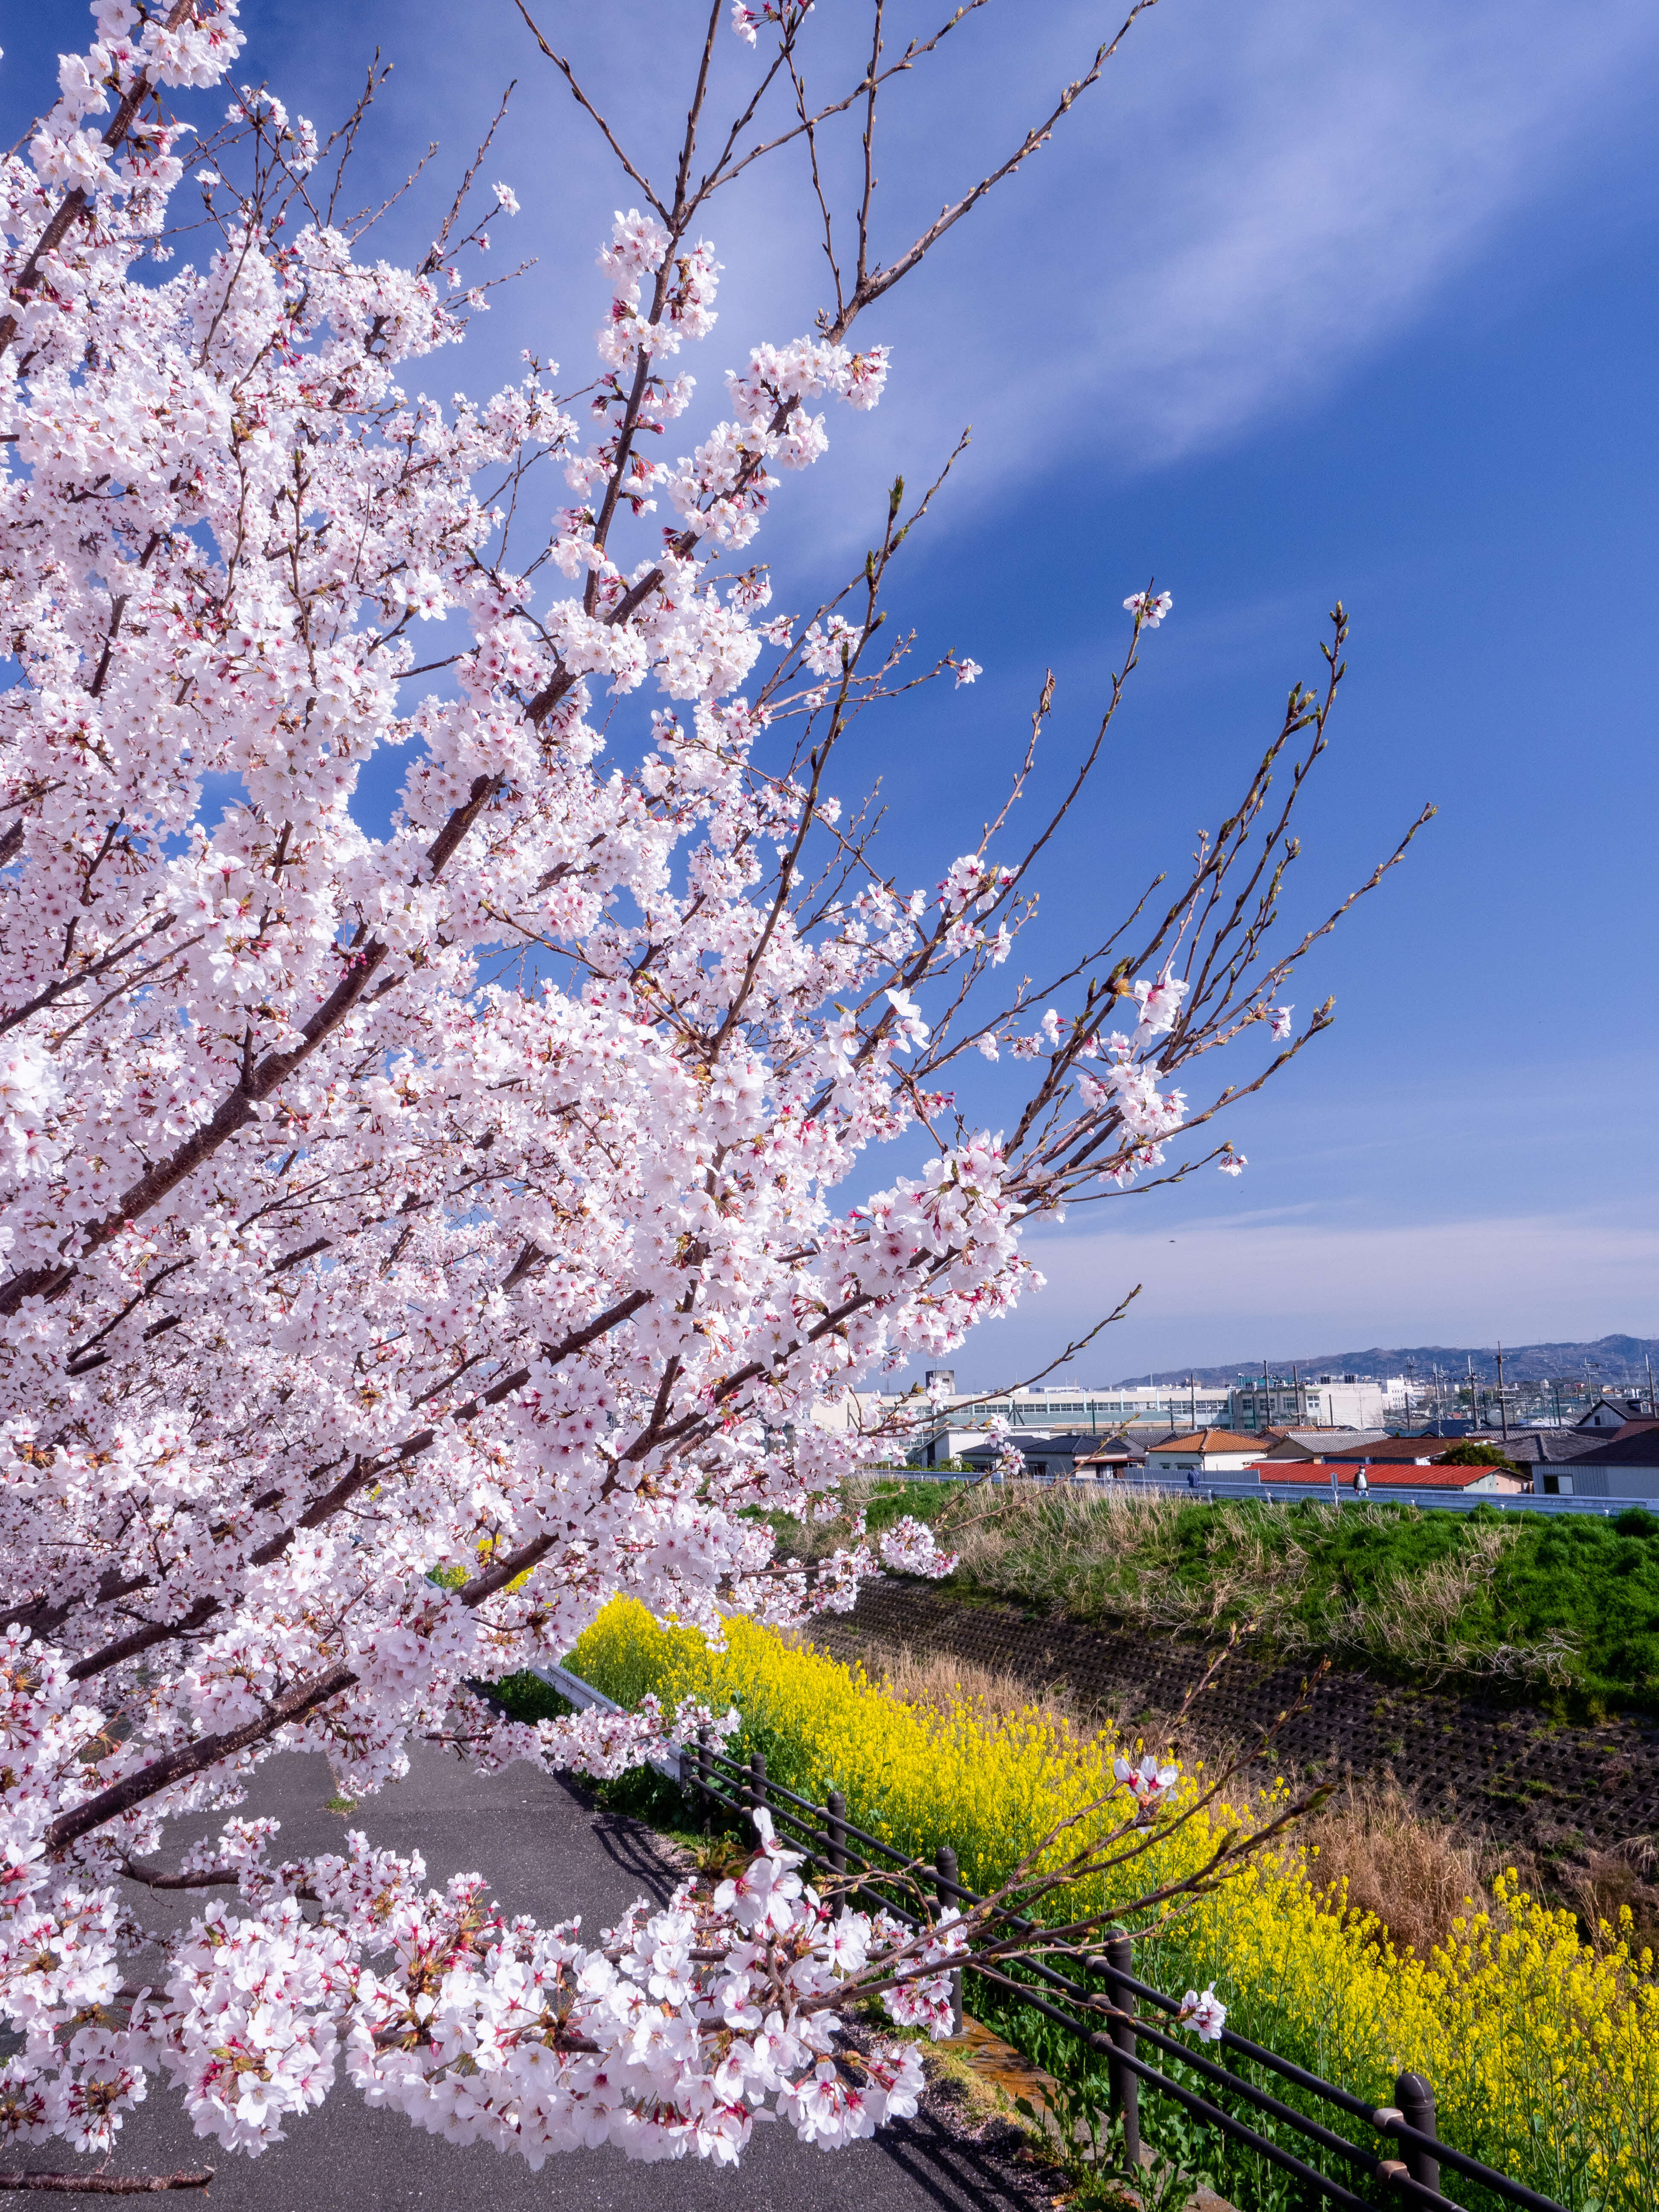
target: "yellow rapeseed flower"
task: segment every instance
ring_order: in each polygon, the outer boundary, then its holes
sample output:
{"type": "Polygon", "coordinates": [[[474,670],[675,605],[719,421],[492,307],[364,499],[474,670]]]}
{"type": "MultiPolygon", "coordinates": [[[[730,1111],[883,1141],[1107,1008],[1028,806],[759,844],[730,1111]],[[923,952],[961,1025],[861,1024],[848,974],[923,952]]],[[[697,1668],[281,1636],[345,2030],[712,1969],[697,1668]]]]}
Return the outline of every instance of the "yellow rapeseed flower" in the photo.
{"type": "MultiPolygon", "coordinates": [[[[1395,2074],[1410,2067],[1433,2082],[1443,2138],[1569,2206],[1603,2212],[1650,2212],[1659,2197],[1659,1999],[1649,1954],[1633,1954],[1627,1912],[1597,1954],[1582,1942],[1575,1919],[1500,1876],[1491,1911],[1470,1914],[1427,1959],[1395,1952],[1374,1922],[1348,1910],[1340,1885],[1321,1889],[1309,1852],[1285,1844],[1266,1848],[1221,1890],[1201,1896],[1138,1951],[1138,1971],[1161,1987],[1215,1984],[1237,2030],[1373,2102],[1390,2102],[1395,2074]]],[[[625,1705],[653,1689],[667,1707],[690,1695],[744,1717],[734,1753],[764,1752],[771,1778],[815,1802],[840,1788],[854,1823],[917,1858],[951,1844],[968,1885],[993,1890],[1059,1821],[1109,1796],[1120,1739],[1109,1729],[1091,1736],[1037,1708],[994,1718],[969,1699],[940,1709],[906,1706],[865,1674],[741,1618],[728,1622],[724,1651],[696,1632],[660,1626],[636,1602],[611,1604],[569,1656],[575,1671],[625,1705]]],[[[1210,1807],[1164,1838],[1142,1859],[1081,1885],[1066,1899],[1067,1915],[1109,1911],[1203,1863],[1220,1828],[1261,1820],[1261,1802],[1252,1808],[1210,1807]]],[[[1122,1800],[1090,1814],[1052,1855],[1055,1863],[1122,1819],[1122,1800]]],[[[1170,1794],[1176,1811],[1193,1805],[1203,1785],[1189,1772],[1170,1794]]]]}

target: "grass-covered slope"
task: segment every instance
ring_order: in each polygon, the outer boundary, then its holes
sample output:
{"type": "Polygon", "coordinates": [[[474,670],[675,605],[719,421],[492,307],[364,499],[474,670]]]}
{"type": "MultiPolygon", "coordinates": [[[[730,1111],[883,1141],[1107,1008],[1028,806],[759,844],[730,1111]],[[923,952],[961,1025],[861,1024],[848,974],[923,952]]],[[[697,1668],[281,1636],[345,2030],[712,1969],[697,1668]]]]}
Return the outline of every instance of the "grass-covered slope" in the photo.
{"type": "MultiPolygon", "coordinates": [[[[1268,1648],[1328,1655],[1409,1680],[1498,1682],[1534,1701],[1588,1717],[1616,1706],[1659,1710],[1659,1520],[1638,1508],[1613,1516],[1554,1516],[1480,1507],[1468,1513],[1387,1504],[1284,1505],[982,1489],[893,1480],[872,1485],[866,1504],[872,1529],[908,1511],[933,1521],[962,1561],[951,1584],[960,1592],[1010,1598],[1085,1621],[1212,1633],[1249,1620],[1268,1648]]],[[[844,1527],[781,1523],[779,1549],[810,1557],[846,1540],[844,1527]]]]}

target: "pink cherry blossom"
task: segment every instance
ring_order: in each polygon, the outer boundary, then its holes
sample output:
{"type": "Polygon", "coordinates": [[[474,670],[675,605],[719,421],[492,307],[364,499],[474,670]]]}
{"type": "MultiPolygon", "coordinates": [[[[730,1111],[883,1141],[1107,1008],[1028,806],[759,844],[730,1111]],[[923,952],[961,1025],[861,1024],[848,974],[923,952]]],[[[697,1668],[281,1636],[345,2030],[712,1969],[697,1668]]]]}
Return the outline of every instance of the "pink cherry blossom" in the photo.
{"type": "Polygon", "coordinates": [[[1160,1763],[1149,1753],[1135,1764],[1120,1755],[1114,1761],[1115,1778],[1131,1794],[1143,1816],[1157,1808],[1171,1786],[1179,1779],[1180,1768],[1173,1763],[1160,1763]]]}
{"type": "Polygon", "coordinates": [[[896,1571],[940,1580],[954,1571],[957,1556],[939,1548],[933,1528],[906,1515],[881,1534],[878,1540],[882,1560],[886,1566],[896,1571]]]}
{"type": "MultiPolygon", "coordinates": [[[[737,2159],[762,2108],[831,2147],[915,2107],[915,2054],[878,2045],[854,2083],[830,2063],[839,2002],[878,1984],[892,2020],[947,2033],[961,1923],[911,1930],[817,1891],[768,1824],[743,1874],[599,1933],[501,1919],[481,1872],[431,1890],[422,1862],[369,1849],[276,1861],[274,1825],[237,1812],[262,1760],[320,1753],[354,1799],[401,1777],[413,1741],[605,1778],[740,1725],[693,1705],[514,1723],[477,1686],[560,1657],[618,1595],[718,1641],[732,1611],[786,1626],[848,1607],[872,1574],[948,1575],[955,1558],[914,1518],[805,1567],[775,1554],[775,1522],[833,1511],[844,1479],[908,1441],[896,1373],[945,1357],[1040,1285],[1027,1231],[1151,1171],[1212,1105],[1188,1097],[1200,1055],[1261,1018],[1245,985],[1204,989],[1202,878],[1132,968],[1068,956],[1058,982],[993,981],[1030,918],[1059,814],[1024,829],[1009,799],[931,893],[933,823],[900,823],[891,854],[831,786],[848,728],[919,684],[981,672],[949,651],[913,668],[888,573],[921,508],[896,485],[880,548],[799,616],[769,617],[771,572],[745,550],[893,367],[876,311],[915,252],[696,380],[724,272],[703,222],[725,206],[753,137],[701,128],[725,67],[788,143],[807,0],[734,7],[719,61],[690,46],[695,145],[635,162],[570,322],[574,368],[535,355],[495,391],[456,390],[492,224],[520,205],[505,183],[440,204],[418,265],[398,267],[311,187],[319,132],[234,71],[244,44],[234,0],[159,12],[105,0],[28,140],[0,168],[0,2022],[18,2039],[0,2074],[13,2132],[101,2155],[159,2083],[206,2136],[256,2154],[342,2084],[448,2139],[546,2154],[612,2142],[634,2156],[737,2159]],[[125,1961],[147,1941],[129,1905],[182,1818],[216,1816],[181,1870],[209,1896],[133,1996],[125,1961]],[[968,1085],[966,1046],[1028,1062],[1029,1108],[968,1085]],[[362,802],[397,777],[390,822],[371,831],[362,802]]],[[[1143,1808],[1168,1787],[1140,1768],[1124,1780],[1143,1808]]],[[[1024,1467],[1006,1425],[993,1431],[1000,1473],[1024,1467]]],[[[1132,599],[1138,629],[1158,625],[1170,595],[1132,599]]]]}
{"type": "Polygon", "coordinates": [[[1135,617],[1138,628],[1156,629],[1173,605],[1171,594],[1166,592],[1155,595],[1148,592],[1139,592],[1124,599],[1123,606],[1135,617]]]}
{"type": "Polygon", "coordinates": [[[1179,2022],[1192,2027],[1200,2041],[1215,2042],[1219,2040],[1225,2023],[1226,2010],[1210,1985],[1201,1993],[1190,1990],[1186,1992],[1178,2016],[1179,2022]]]}

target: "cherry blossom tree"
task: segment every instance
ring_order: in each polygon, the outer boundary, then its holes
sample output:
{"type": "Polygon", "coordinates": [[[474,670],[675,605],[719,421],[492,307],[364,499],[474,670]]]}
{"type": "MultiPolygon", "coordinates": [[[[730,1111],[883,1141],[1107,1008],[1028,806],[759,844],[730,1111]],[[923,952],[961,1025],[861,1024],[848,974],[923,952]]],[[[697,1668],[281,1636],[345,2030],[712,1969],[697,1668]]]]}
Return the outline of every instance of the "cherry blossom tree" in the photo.
{"type": "MultiPolygon", "coordinates": [[[[764,1510],[805,1511],[892,1439],[824,1422],[850,1386],[946,1351],[1038,1282],[1021,1235],[1073,1202],[1240,1160],[1210,1124],[1304,1048],[1281,992],[1313,939],[1279,933],[1294,799],[1326,744],[1346,623],[1336,611],[1317,692],[1297,687],[1232,812],[1109,937],[1003,988],[1057,826],[1086,786],[1165,592],[1135,591],[1097,726],[1056,810],[1018,830],[1052,680],[979,842],[929,889],[840,811],[830,771],[850,727],[919,684],[980,673],[954,651],[928,664],[886,612],[895,563],[938,493],[894,489],[866,559],[824,605],[784,614],[749,550],[788,474],[823,457],[832,404],[875,406],[889,359],[867,327],[884,297],[1097,85],[1115,40],[924,231],[878,258],[872,153],[882,91],[988,0],[891,47],[880,0],[858,81],[810,99],[805,0],[713,9],[690,45],[688,118],[659,185],[568,62],[525,21],[624,176],[595,374],[532,359],[512,386],[441,406],[405,379],[463,337],[518,201],[481,152],[418,267],[372,258],[342,180],[372,92],[327,143],[270,92],[240,82],[234,0],[94,0],[94,43],[61,63],[57,101],[0,172],[0,635],[12,665],[0,702],[0,2008],[23,2041],[0,2070],[0,2136],[103,2153],[152,2075],[172,2077],[204,2134],[256,2151],[345,2072],[370,2100],[529,2155],[610,2139],[640,2155],[735,2155],[765,2098],[813,2140],[848,2140],[915,2097],[914,2060],[879,2050],[852,2088],[832,2033],[849,1984],[937,2024],[944,1962],[1000,1938],[995,1916],[910,1932],[809,1887],[769,1836],[743,1883],[631,1918],[601,1943],[494,1917],[478,1877],[426,1891],[421,1864],[372,1850],[273,1866],[270,1822],[235,1816],[254,1768],[276,1752],[324,1751],[354,1798],[402,1772],[413,1738],[607,1771],[709,1716],[514,1727],[475,1687],[564,1650],[616,1592],[714,1632],[732,1608],[781,1620],[850,1599],[878,1557],[861,1540],[810,1577],[774,1559],[764,1510]],[[758,160],[799,164],[823,220],[830,296],[811,331],[755,346],[702,410],[684,356],[716,324],[711,204],[758,160]],[[144,1887],[223,1888],[141,1991],[123,1978],[144,1887]],[[370,836],[351,811],[366,765],[394,746],[408,763],[392,829],[370,836]],[[1005,1055],[1030,1065],[1002,1134],[972,1104],[973,1071],[1005,1055]],[[860,134],[863,185],[839,208],[818,156],[837,130],[860,134]],[[154,1863],[171,1820],[224,1812],[221,1833],[170,1871],[154,1863]],[[1267,1048],[1200,1096],[1205,1054],[1267,1048]],[[915,1171],[878,1176],[865,1155],[901,1139],[915,1171]]],[[[914,1523],[886,1540],[905,1572],[943,1564],[914,1523]]],[[[1141,1776],[1124,1800],[1130,1833],[1164,1785],[1141,1776]]]]}

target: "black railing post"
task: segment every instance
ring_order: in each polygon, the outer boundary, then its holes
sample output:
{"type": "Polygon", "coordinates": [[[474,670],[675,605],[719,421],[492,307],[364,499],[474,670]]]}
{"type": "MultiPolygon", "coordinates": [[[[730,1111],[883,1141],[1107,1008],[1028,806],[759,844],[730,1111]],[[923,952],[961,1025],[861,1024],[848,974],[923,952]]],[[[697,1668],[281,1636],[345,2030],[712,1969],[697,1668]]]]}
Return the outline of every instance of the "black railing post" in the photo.
{"type": "MultiPolygon", "coordinates": [[[[1395,2102],[1407,2125],[1431,2138],[1437,2138],[1437,2118],[1434,2092],[1425,2075],[1414,2072],[1403,2072],[1397,2076],[1395,2087],[1395,2102]]],[[[1412,2179],[1429,2189],[1439,2190],[1440,2167],[1437,2159],[1415,2147],[1402,2145],[1407,2167],[1412,2179]]]]}
{"type": "Polygon", "coordinates": [[[709,1729],[705,1723],[698,1730],[696,1757],[697,1790],[702,1830],[706,1838],[711,1834],[713,1801],[710,1785],[712,1781],[712,1759],[709,1729]]]}
{"type": "Polygon", "coordinates": [[[826,1846],[826,1860],[831,1873],[842,1875],[846,1870],[846,1803],[843,1793],[833,1790],[828,1793],[825,1809],[826,1846]]]}
{"type": "MultiPolygon", "coordinates": [[[[950,1845],[941,1845],[936,1854],[935,1865],[939,1880],[937,1893],[941,1908],[950,1906],[960,1911],[960,1902],[953,1892],[959,1882],[958,1865],[956,1853],[950,1845]]],[[[951,1974],[952,2034],[958,2037],[963,2033],[963,2022],[962,1970],[957,1967],[951,1974]]]]}
{"type": "MultiPolygon", "coordinates": [[[[1117,1977],[1133,1974],[1133,1941],[1126,1930],[1117,1926],[1108,1929],[1104,1949],[1109,1997],[1121,2016],[1110,2022],[1111,2040],[1118,2051],[1132,2057],[1137,2055],[1133,2016],[1136,2003],[1132,1991],[1117,1977]]],[[[1132,2069],[1109,2060],[1112,2112],[1121,2119],[1124,2162],[1133,2171],[1139,2165],[1139,2079],[1132,2069]]]]}
{"type": "Polygon", "coordinates": [[[763,1753],[756,1750],[751,1755],[750,1765],[750,1780],[746,1796],[752,1814],[767,1807],[767,1788],[766,1761],[763,1753]]]}

